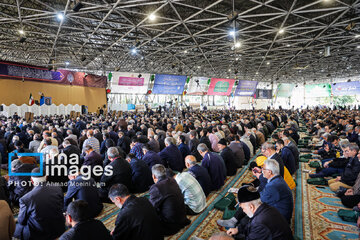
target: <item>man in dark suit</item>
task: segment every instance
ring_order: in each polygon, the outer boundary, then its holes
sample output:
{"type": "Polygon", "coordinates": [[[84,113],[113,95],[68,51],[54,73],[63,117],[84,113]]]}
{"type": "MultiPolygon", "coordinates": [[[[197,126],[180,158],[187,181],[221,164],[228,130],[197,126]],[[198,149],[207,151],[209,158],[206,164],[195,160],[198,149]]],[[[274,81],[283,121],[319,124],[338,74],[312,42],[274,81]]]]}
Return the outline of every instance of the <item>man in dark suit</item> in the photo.
{"type": "Polygon", "coordinates": [[[132,187],[131,191],[135,193],[141,193],[147,191],[154,182],[153,181],[151,171],[145,161],[137,159],[135,155],[130,153],[126,158],[130,165],[132,170],[132,187]]]}
{"type": "Polygon", "coordinates": [[[68,190],[64,198],[64,212],[66,210],[73,199],[78,200],[83,200],[87,202],[89,206],[88,215],[92,218],[98,216],[103,208],[103,205],[101,201],[97,190],[95,181],[91,178],[87,179],[78,172],[70,175],[69,174],[68,190]]]}
{"type": "Polygon", "coordinates": [[[196,158],[192,155],[188,155],[185,159],[185,164],[187,168],[189,173],[198,181],[202,188],[204,192],[205,196],[209,196],[208,195],[211,191],[211,179],[209,174],[207,170],[203,167],[197,164],[197,162],[196,158]]]}
{"type": "Polygon", "coordinates": [[[149,146],[146,144],[144,144],[142,148],[144,155],[142,159],[148,166],[151,172],[151,170],[153,165],[159,164],[163,164],[163,162],[161,158],[158,153],[155,152],[151,150],[149,146]]]}
{"type": "MultiPolygon", "coordinates": [[[[103,159],[100,154],[95,151],[94,150],[90,145],[86,145],[84,148],[86,155],[85,154],[83,165],[86,166],[90,166],[92,171],[93,168],[94,169],[95,166],[103,166],[103,159]]],[[[102,176],[97,176],[92,173],[88,173],[92,175],[91,176],[95,181],[99,181],[101,177],[102,176]]]]}
{"type": "Polygon", "coordinates": [[[130,149],[131,139],[127,136],[126,136],[124,132],[120,131],[118,134],[119,140],[118,138],[117,145],[117,146],[121,147],[127,155],[130,151],[130,149]]]}
{"type": "MultiPolygon", "coordinates": [[[[61,188],[56,186],[50,186],[46,185],[46,176],[32,176],[31,180],[35,186],[34,189],[25,195],[20,200],[20,208],[14,237],[21,239],[30,239],[45,240],[58,238],[65,230],[65,220],[63,214],[63,206],[64,196],[61,188]]],[[[36,168],[32,170],[32,174],[40,174],[40,168],[36,168]]]]}
{"type": "Polygon", "coordinates": [[[178,135],[178,141],[177,139],[179,146],[178,144],[178,148],[182,155],[183,161],[184,161],[186,156],[191,154],[189,147],[185,144],[185,142],[186,140],[184,135],[180,135],[179,137],[178,135]]]}
{"type": "Polygon", "coordinates": [[[115,240],[120,240],[124,239],[129,240],[136,240],[140,239],[145,240],[161,240],[164,238],[162,233],[161,224],[156,212],[154,208],[147,198],[143,197],[137,197],[130,194],[126,186],[122,184],[117,184],[112,186],[109,192],[109,197],[113,203],[115,203],[121,210],[117,217],[115,224],[115,227],[112,233],[112,238],[115,240]]]}
{"type": "Polygon", "coordinates": [[[235,156],[231,149],[228,147],[227,146],[227,141],[223,138],[217,143],[218,147],[220,150],[221,151],[220,154],[223,159],[225,163],[226,168],[227,176],[232,176],[236,174],[237,168],[235,160],[236,157],[235,156]]]}
{"type": "Polygon", "coordinates": [[[266,142],[262,145],[261,150],[262,154],[268,158],[269,159],[274,159],[279,163],[280,173],[281,176],[284,177],[284,165],[283,161],[278,153],[276,153],[275,146],[275,145],[268,142],[266,142]]]}
{"type": "Polygon", "coordinates": [[[166,165],[168,167],[175,171],[182,172],[182,171],[185,167],[184,161],[182,157],[182,155],[180,151],[175,145],[173,142],[175,140],[171,137],[167,137],[165,140],[165,146],[166,146],[159,154],[162,160],[166,165]]]}
{"type": "Polygon", "coordinates": [[[83,239],[92,240],[96,240],[100,239],[105,240],[112,240],[111,236],[109,232],[101,221],[93,219],[93,217],[89,217],[88,212],[91,208],[87,202],[82,200],[77,200],[70,203],[67,209],[66,216],[66,223],[71,226],[70,230],[61,235],[60,240],[83,239]]]}
{"type": "Polygon", "coordinates": [[[125,185],[129,188],[131,187],[132,175],[132,173],[130,165],[127,161],[121,158],[118,149],[115,147],[110,147],[107,151],[107,155],[110,161],[111,161],[105,168],[104,174],[102,176],[100,181],[101,187],[101,189],[99,189],[100,197],[101,197],[103,201],[108,201],[108,192],[113,184],[121,183],[125,185]],[[106,170],[107,167],[112,169],[112,174],[109,174],[106,170]]]}
{"type": "Polygon", "coordinates": [[[189,144],[189,147],[191,155],[195,156],[198,162],[199,160],[199,163],[202,159],[202,158],[198,151],[197,152],[197,147],[200,143],[199,138],[198,140],[196,136],[197,134],[196,130],[191,130],[189,136],[190,140],[188,144],[189,144]]]}
{"type": "Polygon", "coordinates": [[[203,157],[201,164],[202,167],[206,168],[210,176],[211,180],[211,190],[217,190],[221,188],[224,184],[224,181],[226,177],[226,168],[224,163],[216,153],[214,153],[210,152],[206,145],[202,143],[198,145],[197,149],[199,152],[203,157]]]}
{"type": "Polygon", "coordinates": [[[69,140],[67,139],[65,139],[62,144],[63,146],[62,153],[64,153],[67,157],[67,161],[68,161],[72,158],[74,158],[75,154],[80,160],[80,156],[81,152],[80,149],[76,146],[71,144],[69,140]]]}
{"type": "Polygon", "coordinates": [[[174,179],[166,177],[166,170],[164,166],[159,164],[153,166],[152,171],[152,176],[154,180],[155,184],[151,186],[149,191],[150,197],[150,201],[156,210],[161,222],[163,235],[167,236],[172,235],[176,233],[182,228],[189,224],[190,222],[186,217],[186,210],[184,200],[184,198],[178,185],[174,179]]]}
{"type": "MultiPolygon", "coordinates": [[[[10,200],[13,204],[18,205],[19,203],[19,199],[27,193],[31,191],[32,187],[32,185],[30,182],[31,179],[30,176],[9,176],[8,181],[8,188],[10,196],[10,200]]],[[[12,173],[31,173],[32,170],[38,166],[35,164],[22,163],[20,160],[16,159],[11,162],[12,173]]]]}

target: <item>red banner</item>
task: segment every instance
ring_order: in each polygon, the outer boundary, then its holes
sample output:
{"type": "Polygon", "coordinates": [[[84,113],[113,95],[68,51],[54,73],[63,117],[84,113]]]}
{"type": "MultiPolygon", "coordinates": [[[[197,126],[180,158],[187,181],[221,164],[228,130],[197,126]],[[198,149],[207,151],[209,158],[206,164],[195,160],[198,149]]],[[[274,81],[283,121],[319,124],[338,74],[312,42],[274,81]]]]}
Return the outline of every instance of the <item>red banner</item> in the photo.
{"type": "Polygon", "coordinates": [[[228,96],[230,95],[235,82],[235,80],[233,79],[226,79],[212,78],[210,84],[208,91],[208,95],[217,95],[228,96]]]}

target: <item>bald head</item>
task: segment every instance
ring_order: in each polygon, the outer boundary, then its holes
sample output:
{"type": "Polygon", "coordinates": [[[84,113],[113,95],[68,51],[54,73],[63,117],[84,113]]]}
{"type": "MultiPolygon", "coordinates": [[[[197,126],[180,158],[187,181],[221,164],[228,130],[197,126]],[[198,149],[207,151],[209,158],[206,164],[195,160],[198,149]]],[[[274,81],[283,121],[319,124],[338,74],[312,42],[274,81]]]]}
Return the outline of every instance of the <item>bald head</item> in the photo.
{"type": "Polygon", "coordinates": [[[191,155],[187,155],[189,156],[186,156],[185,160],[185,164],[187,168],[189,168],[193,166],[197,163],[196,160],[195,156],[191,155]]]}

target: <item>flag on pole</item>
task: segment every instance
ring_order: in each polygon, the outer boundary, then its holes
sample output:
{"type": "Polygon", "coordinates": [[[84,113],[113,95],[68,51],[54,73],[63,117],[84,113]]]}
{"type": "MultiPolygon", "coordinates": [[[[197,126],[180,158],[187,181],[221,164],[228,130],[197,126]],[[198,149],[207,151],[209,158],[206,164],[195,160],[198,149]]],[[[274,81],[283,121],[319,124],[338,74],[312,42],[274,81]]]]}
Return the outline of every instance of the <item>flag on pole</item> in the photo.
{"type": "Polygon", "coordinates": [[[34,97],[33,99],[32,93],[30,93],[29,102],[29,104],[30,106],[34,104],[34,97]]]}

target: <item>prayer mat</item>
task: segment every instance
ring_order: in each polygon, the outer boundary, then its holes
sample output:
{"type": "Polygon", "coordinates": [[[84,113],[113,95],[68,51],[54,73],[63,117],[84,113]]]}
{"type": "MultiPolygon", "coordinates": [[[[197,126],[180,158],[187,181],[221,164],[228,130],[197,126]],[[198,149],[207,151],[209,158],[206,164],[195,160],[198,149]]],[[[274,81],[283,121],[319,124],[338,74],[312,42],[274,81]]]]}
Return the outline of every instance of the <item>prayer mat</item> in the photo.
{"type": "Polygon", "coordinates": [[[318,240],[322,239],[333,240],[348,239],[346,240],[355,239],[359,239],[359,231],[355,223],[345,222],[339,217],[337,213],[339,209],[347,209],[342,204],[340,198],[336,197],[329,187],[306,184],[309,177],[308,170],[313,170],[305,163],[300,163],[301,165],[297,175],[297,187],[295,213],[295,236],[300,239],[309,240],[318,240]]]}

